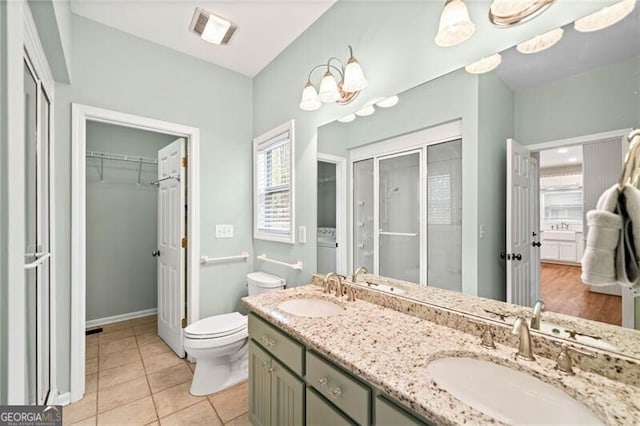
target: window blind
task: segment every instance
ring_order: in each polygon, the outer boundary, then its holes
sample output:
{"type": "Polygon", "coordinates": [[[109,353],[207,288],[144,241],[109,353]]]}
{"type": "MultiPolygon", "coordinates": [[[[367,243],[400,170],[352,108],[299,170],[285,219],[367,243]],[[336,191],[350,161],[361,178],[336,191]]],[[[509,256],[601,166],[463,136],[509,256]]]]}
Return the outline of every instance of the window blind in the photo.
{"type": "Polygon", "coordinates": [[[257,189],[257,230],[262,233],[286,235],[291,234],[291,221],[292,217],[291,200],[291,159],[290,150],[291,143],[290,132],[286,131],[260,144],[257,151],[257,171],[256,181],[257,189]]]}

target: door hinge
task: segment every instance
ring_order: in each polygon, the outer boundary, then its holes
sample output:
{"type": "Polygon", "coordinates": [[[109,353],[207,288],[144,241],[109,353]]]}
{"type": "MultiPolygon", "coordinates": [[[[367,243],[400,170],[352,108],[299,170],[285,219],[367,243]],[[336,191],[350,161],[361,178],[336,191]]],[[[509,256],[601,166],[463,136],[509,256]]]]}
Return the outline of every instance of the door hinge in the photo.
{"type": "Polygon", "coordinates": [[[188,242],[187,238],[182,238],[181,244],[182,248],[187,248],[188,244],[188,242]]]}
{"type": "Polygon", "coordinates": [[[181,324],[182,328],[186,328],[187,326],[187,320],[188,319],[184,318],[181,320],[181,324]]]}
{"type": "Polygon", "coordinates": [[[182,158],[182,167],[187,168],[188,166],[188,158],[189,157],[185,156],[183,157],[182,158]]]}

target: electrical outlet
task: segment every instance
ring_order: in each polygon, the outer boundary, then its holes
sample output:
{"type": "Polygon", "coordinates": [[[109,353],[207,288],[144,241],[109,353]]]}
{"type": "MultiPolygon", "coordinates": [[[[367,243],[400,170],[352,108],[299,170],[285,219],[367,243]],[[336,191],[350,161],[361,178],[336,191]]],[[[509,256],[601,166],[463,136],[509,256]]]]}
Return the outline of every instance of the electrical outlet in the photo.
{"type": "Polygon", "coordinates": [[[298,241],[303,244],[307,242],[307,236],[306,227],[304,226],[299,226],[298,233],[298,241]]]}
{"type": "Polygon", "coordinates": [[[216,238],[231,238],[233,237],[234,229],[233,225],[216,225],[216,238]]]}

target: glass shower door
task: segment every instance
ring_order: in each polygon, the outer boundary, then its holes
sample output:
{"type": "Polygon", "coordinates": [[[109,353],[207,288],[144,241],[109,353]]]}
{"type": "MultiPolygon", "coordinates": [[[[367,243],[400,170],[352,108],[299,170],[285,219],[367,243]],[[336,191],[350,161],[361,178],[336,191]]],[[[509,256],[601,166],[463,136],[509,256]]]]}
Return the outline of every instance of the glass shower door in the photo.
{"type": "Polygon", "coordinates": [[[25,61],[24,72],[25,129],[25,283],[26,307],[25,311],[26,337],[26,401],[30,404],[44,404],[48,396],[50,385],[49,380],[50,376],[49,281],[50,268],[49,261],[49,131],[50,103],[29,64],[25,61]]]}
{"type": "Polygon", "coordinates": [[[421,194],[420,178],[421,174],[421,160],[422,150],[382,158],[378,159],[378,248],[378,270],[380,275],[417,283],[421,283],[421,234],[420,230],[421,194]]]}
{"type": "Polygon", "coordinates": [[[462,172],[462,140],[458,140],[427,146],[427,175],[426,179],[427,197],[427,285],[455,291],[462,291],[462,172]]]}
{"type": "Polygon", "coordinates": [[[353,269],[363,266],[367,268],[369,272],[374,272],[374,163],[373,159],[368,159],[353,163],[353,269]]]}

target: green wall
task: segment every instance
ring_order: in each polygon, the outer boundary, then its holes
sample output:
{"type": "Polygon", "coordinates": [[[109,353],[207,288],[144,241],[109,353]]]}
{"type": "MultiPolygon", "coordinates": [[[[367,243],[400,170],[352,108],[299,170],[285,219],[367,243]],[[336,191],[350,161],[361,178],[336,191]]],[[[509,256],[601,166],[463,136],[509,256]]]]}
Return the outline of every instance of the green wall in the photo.
{"type": "MultiPolygon", "coordinates": [[[[251,176],[251,110],[252,88],[249,78],[74,15],[72,24],[73,58],[72,85],[56,84],[56,202],[59,262],[58,267],[58,372],[60,392],[69,391],[70,297],[70,216],[71,102],[75,102],[200,128],[200,155],[201,177],[200,181],[201,251],[204,256],[226,256],[252,250],[251,222],[252,215],[251,176]],[[215,223],[235,224],[234,238],[222,240],[214,239],[215,223]]],[[[201,267],[200,312],[202,317],[236,310],[241,295],[246,294],[246,273],[253,269],[252,262],[224,264],[201,267]]]]}
{"type": "MultiPolygon", "coordinates": [[[[143,165],[141,171],[141,184],[138,186],[138,164],[103,160],[103,182],[99,175],[100,160],[87,158],[87,261],[86,268],[87,286],[86,320],[93,320],[150,309],[157,307],[157,261],[150,253],[157,248],[157,187],[148,183],[157,178],[157,166],[143,165]]],[[[173,136],[90,121],[87,125],[87,150],[153,158],[157,158],[157,151],[178,138],[173,136]]]]}
{"type": "Polygon", "coordinates": [[[477,253],[479,289],[478,296],[501,300],[506,300],[506,279],[505,262],[499,258],[499,253],[505,249],[506,233],[506,139],[514,136],[514,93],[493,73],[479,75],[478,114],[478,138],[479,144],[478,153],[478,249],[477,253]]]}
{"type": "Polygon", "coordinates": [[[37,27],[39,36],[49,64],[53,76],[56,81],[67,83],[71,82],[71,17],[70,2],[57,0],[28,0],[29,7],[37,27]]]}
{"type": "MultiPolygon", "coordinates": [[[[253,117],[253,133],[254,137],[292,118],[296,120],[296,226],[307,226],[307,243],[286,244],[261,241],[254,241],[255,250],[286,261],[304,261],[303,272],[293,272],[269,265],[257,265],[261,269],[286,276],[290,284],[307,283],[316,266],[316,168],[317,128],[357,109],[375,97],[399,93],[460,68],[466,64],[562,25],[612,2],[559,2],[539,17],[525,25],[504,29],[493,28],[486,18],[488,2],[468,2],[469,11],[477,27],[474,36],[462,45],[447,49],[437,47],[433,42],[442,6],[442,2],[359,2],[339,1],[254,78],[253,117]],[[348,44],[354,46],[354,53],[364,69],[369,85],[353,103],[347,106],[326,105],[316,112],[301,111],[298,106],[302,89],[311,68],[333,56],[343,57],[348,44]]],[[[476,217],[467,250],[476,251],[479,244],[476,217]]],[[[477,97],[473,96],[467,101],[476,104],[473,108],[477,108],[477,97]]],[[[474,257],[471,275],[477,275],[474,257]]],[[[439,100],[445,106],[448,101],[446,97],[439,100]]],[[[476,125],[465,123],[465,127],[476,125]]]]}
{"type": "Polygon", "coordinates": [[[636,127],[640,125],[640,56],[632,59],[603,66],[584,73],[554,82],[539,88],[515,93],[515,134],[518,141],[524,144],[532,144],[620,129],[636,127]]]}

